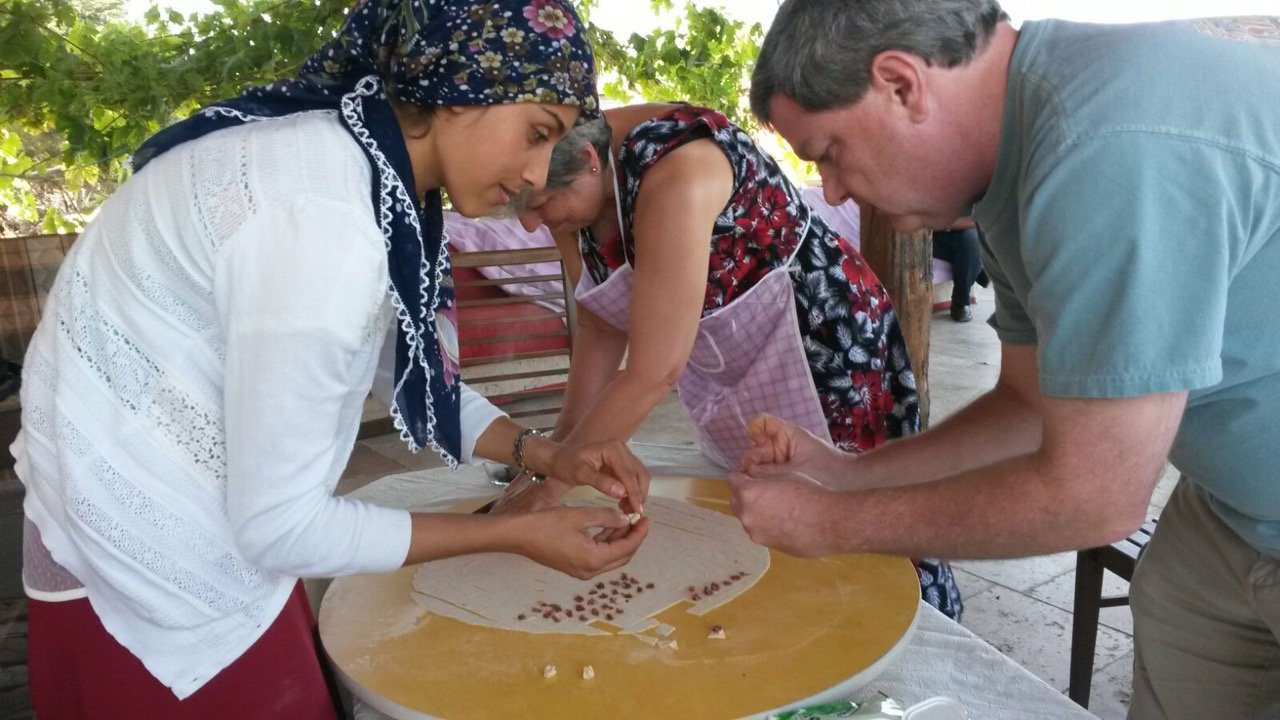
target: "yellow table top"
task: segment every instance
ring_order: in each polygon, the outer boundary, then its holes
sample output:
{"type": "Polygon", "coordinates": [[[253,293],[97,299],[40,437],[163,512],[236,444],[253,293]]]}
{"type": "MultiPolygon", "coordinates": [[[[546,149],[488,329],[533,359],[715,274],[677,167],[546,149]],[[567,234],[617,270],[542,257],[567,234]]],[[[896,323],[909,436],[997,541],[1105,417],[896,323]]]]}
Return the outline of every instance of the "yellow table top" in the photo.
{"type": "MultiPolygon", "coordinates": [[[[479,627],[426,612],[411,599],[414,566],[386,574],[353,576],[333,581],[319,612],[321,637],[327,652],[354,692],[389,714],[404,718],[433,717],[455,720],[502,718],[733,718],[753,715],[818,696],[837,686],[847,694],[882,669],[888,656],[905,645],[916,618],[920,588],[909,560],[877,555],[847,555],[803,560],[771,550],[771,568],[748,592],[698,618],[674,605],[656,618],[676,628],[679,650],[653,648],[632,637],[528,633],[479,627]],[[725,628],[725,640],[707,639],[707,628],[717,624],[725,628]],[[558,676],[548,679],[541,672],[548,663],[557,666],[558,676]],[[583,665],[594,667],[595,679],[581,679],[583,665]]],[[[728,513],[727,487],[723,481],[679,478],[654,478],[651,495],[680,498],[728,513]]]]}

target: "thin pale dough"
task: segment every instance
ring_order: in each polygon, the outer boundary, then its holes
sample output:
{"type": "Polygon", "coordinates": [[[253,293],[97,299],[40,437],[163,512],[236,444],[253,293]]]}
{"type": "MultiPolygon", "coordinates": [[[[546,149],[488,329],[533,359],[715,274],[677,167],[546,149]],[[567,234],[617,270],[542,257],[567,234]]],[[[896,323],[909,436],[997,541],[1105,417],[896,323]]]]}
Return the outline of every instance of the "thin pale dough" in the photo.
{"type": "MultiPolygon", "coordinates": [[[[661,632],[662,626],[654,617],[681,601],[689,603],[688,612],[700,616],[745,592],[769,570],[769,550],[752,542],[735,518],[677,500],[651,496],[645,508],[651,525],[648,537],[627,566],[585,582],[512,554],[488,553],[444,559],[423,564],[415,573],[413,598],[428,611],[475,625],[533,633],[565,633],[591,635],[634,634],[653,645],[659,640],[647,631],[661,632]]],[[[602,499],[581,504],[609,506],[610,500],[602,499]]]]}

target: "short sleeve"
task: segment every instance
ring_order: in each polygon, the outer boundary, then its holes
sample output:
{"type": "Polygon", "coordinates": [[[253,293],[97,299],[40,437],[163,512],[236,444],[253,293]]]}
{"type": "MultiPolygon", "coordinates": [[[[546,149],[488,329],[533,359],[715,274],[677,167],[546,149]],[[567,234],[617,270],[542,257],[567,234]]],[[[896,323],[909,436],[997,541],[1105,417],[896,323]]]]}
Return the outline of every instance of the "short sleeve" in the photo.
{"type": "MultiPolygon", "coordinates": [[[[1096,397],[1130,396],[1207,387],[1222,379],[1221,355],[1231,259],[1227,228],[1234,222],[1233,211],[1212,188],[1232,176],[1229,156],[1189,138],[1138,131],[1107,133],[1065,148],[1040,181],[1029,185],[1022,215],[1021,249],[1027,284],[1022,303],[1005,303],[994,323],[1014,338],[1027,331],[1029,321],[1037,335],[1041,391],[1049,395],[1096,397]]],[[[1009,279],[992,275],[1002,296],[1011,292],[1009,279]]]]}
{"type": "Polygon", "coordinates": [[[994,329],[1002,342],[1014,345],[1023,345],[1036,344],[1038,340],[1036,329],[1003,267],[997,259],[989,244],[990,234],[980,234],[983,250],[982,262],[995,295],[995,311],[988,320],[988,324],[994,329]]]}

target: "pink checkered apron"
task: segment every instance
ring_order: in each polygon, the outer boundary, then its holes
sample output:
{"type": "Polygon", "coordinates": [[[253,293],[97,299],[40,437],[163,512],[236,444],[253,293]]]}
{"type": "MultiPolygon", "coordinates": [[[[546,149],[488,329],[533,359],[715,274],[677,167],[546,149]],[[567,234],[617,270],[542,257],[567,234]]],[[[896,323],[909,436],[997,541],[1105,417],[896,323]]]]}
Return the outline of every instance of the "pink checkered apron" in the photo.
{"type": "MultiPolygon", "coordinates": [[[[724,468],[737,468],[749,444],[745,428],[756,415],[767,412],[789,421],[830,442],[830,436],[806,358],[797,322],[793,287],[788,265],[768,273],[761,281],[726,306],[702,318],[687,365],[678,383],[679,393],[697,431],[703,454],[724,468]]],[[[597,286],[585,270],[575,292],[576,301],[625,333],[628,329],[633,270],[625,264],[597,286]]]]}

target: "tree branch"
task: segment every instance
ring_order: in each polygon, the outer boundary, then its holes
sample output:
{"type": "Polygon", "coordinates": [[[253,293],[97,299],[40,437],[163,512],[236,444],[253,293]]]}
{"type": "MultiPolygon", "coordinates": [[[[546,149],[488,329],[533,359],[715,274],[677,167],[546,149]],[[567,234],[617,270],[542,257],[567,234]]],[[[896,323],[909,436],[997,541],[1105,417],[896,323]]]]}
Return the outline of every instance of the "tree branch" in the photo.
{"type": "Polygon", "coordinates": [[[40,173],[20,173],[16,174],[0,172],[0,177],[39,182],[58,178],[64,174],[62,168],[40,173]]]}
{"type": "Polygon", "coordinates": [[[70,40],[67,36],[47,26],[41,25],[40,29],[51,35],[60,39],[67,44],[93,60],[100,66],[104,65],[103,61],[98,57],[70,40]]]}

